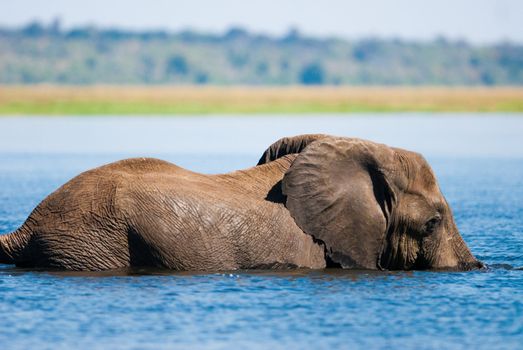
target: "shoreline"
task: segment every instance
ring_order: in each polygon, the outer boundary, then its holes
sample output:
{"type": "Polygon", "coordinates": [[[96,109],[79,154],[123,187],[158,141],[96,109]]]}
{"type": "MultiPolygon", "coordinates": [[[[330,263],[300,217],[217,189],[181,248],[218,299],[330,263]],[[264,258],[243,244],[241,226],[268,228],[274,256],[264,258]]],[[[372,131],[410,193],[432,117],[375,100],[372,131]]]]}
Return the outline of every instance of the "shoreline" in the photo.
{"type": "Polygon", "coordinates": [[[287,86],[283,87],[223,86],[127,86],[102,85],[80,86],[38,85],[0,85],[0,116],[44,115],[51,116],[74,115],[78,116],[101,115],[156,115],[161,116],[230,114],[228,115],[295,114],[311,114],[413,112],[510,112],[523,113],[523,87],[441,87],[427,86],[383,87],[287,86]]]}

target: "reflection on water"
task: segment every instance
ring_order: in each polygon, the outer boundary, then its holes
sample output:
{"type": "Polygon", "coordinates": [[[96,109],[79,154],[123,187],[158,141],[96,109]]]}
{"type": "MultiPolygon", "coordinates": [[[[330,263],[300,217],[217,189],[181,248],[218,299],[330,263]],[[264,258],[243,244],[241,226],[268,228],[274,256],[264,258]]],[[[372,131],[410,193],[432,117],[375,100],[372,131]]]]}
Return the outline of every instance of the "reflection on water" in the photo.
{"type": "Polygon", "coordinates": [[[386,116],[370,118],[259,118],[235,121],[231,118],[199,119],[108,119],[0,120],[0,233],[8,232],[19,226],[38,202],[60,185],[83,170],[129,156],[155,155],[193,170],[210,173],[223,172],[254,165],[263,149],[279,135],[316,131],[370,138],[424,152],[435,170],[442,189],[453,209],[458,227],[474,254],[489,265],[487,269],[469,272],[381,272],[336,270],[235,271],[210,273],[178,272],[155,269],[132,269],[95,273],[39,271],[0,266],[0,342],[2,348],[80,348],[84,349],[131,348],[231,348],[290,349],[315,348],[520,348],[523,331],[523,159],[522,118],[482,116],[478,117],[386,116]]]}

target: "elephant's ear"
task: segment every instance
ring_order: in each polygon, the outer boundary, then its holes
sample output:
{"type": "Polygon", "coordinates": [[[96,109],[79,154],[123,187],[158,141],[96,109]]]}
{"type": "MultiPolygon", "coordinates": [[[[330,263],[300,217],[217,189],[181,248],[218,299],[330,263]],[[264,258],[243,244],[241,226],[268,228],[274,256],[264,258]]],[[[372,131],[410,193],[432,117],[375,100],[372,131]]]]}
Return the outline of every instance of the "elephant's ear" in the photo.
{"type": "Polygon", "coordinates": [[[298,225],[302,230],[325,243],[327,253],[331,260],[345,268],[357,268],[374,269],[378,268],[378,259],[383,246],[394,199],[394,194],[387,179],[394,158],[392,149],[383,145],[357,139],[327,137],[312,144],[298,156],[283,178],[282,186],[283,192],[287,197],[286,205],[298,225]]]}
{"type": "Polygon", "coordinates": [[[311,143],[322,138],[328,137],[327,135],[321,134],[305,134],[292,137],[285,137],[275,142],[267,148],[261,157],[257,165],[261,165],[270,162],[286,155],[291,154],[299,153],[307,147],[311,143]]]}

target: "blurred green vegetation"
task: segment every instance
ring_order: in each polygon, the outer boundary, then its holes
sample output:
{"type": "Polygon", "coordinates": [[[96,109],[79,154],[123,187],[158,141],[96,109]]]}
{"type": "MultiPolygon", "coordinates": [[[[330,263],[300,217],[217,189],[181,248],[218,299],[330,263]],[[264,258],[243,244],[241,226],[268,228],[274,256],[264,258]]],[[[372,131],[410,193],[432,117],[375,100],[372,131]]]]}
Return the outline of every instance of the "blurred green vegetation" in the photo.
{"type": "Polygon", "coordinates": [[[310,38],[293,29],[280,38],[249,33],[241,28],[233,28],[223,34],[204,34],[192,31],[172,33],[161,31],[132,31],[86,27],[63,30],[58,20],[48,25],[35,22],[19,29],[0,28],[0,84],[13,84],[51,83],[56,84],[173,84],[184,85],[203,84],[226,85],[412,85],[523,85],[523,46],[519,44],[503,43],[475,47],[463,41],[451,41],[441,38],[426,42],[396,40],[366,39],[351,41],[334,38],[310,38]]]}
{"type": "MultiPolygon", "coordinates": [[[[442,87],[350,87],[316,86],[268,87],[164,86],[106,86],[102,85],[82,86],[36,85],[10,86],[0,86],[0,115],[144,115],[213,114],[296,113],[395,112],[425,111],[430,112],[523,112],[523,87],[462,87],[456,88],[442,87]]],[[[317,79],[317,72],[312,69],[311,79],[317,79]]]]}

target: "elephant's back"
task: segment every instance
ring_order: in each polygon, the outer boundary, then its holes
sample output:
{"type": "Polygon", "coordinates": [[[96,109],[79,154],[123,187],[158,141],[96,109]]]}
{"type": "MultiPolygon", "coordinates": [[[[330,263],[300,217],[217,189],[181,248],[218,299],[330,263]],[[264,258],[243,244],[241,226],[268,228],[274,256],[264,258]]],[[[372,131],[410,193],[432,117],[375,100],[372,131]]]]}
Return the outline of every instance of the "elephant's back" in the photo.
{"type": "Polygon", "coordinates": [[[106,171],[111,172],[120,172],[130,174],[144,174],[154,172],[163,172],[167,171],[172,172],[172,171],[179,172],[188,172],[188,171],[170,162],[155,158],[142,157],[138,158],[131,158],[120,160],[91,170],[94,172],[98,171],[102,172],[106,171]]]}
{"type": "Polygon", "coordinates": [[[122,160],[98,167],[84,172],[74,177],[44,199],[36,209],[44,211],[49,214],[55,211],[62,213],[67,212],[71,212],[75,209],[106,210],[113,206],[118,188],[134,181],[139,181],[140,177],[147,176],[152,174],[171,173],[183,172],[183,169],[171,163],[157,159],[149,158],[133,158],[122,160]]]}
{"type": "MultiPolygon", "coordinates": [[[[193,173],[174,164],[162,160],[151,158],[132,158],[118,161],[86,171],[78,175],[63,185],[47,197],[37,206],[32,214],[33,219],[48,218],[54,214],[59,215],[62,220],[68,222],[67,217],[76,218],[82,216],[85,220],[89,216],[99,216],[109,220],[120,216],[119,199],[126,196],[131,192],[166,190],[170,188],[189,188],[189,179],[196,181],[206,179],[204,175],[193,173]]],[[[50,221],[41,219],[43,222],[50,221]]]]}
{"type": "Polygon", "coordinates": [[[140,182],[140,178],[147,174],[173,172],[183,169],[164,161],[146,158],[137,158],[119,161],[86,171],[76,176],[45,198],[32,212],[22,227],[24,232],[29,232],[31,237],[29,246],[20,258],[20,262],[38,266],[53,266],[77,270],[95,270],[127,266],[129,261],[128,242],[125,218],[118,204],[119,192],[124,192],[131,182],[140,182]]]}
{"type": "Polygon", "coordinates": [[[78,175],[60,187],[41,202],[37,209],[48,215],[53,212],[58,212],[63,216],[64,212],[72,213],[75,211],[105,214],[110,218],[117,210],[117,200],[119,191],[125,193],[131,187],[145,188],[155,182],[164,184],[167,179],[182,177],[190,172],[169,162],[152,158],[132,158],[118,161],[86,171],[78,175]]]}

